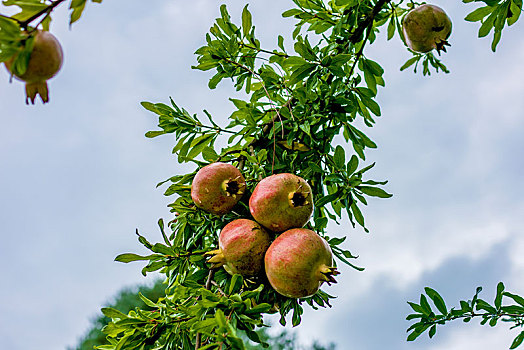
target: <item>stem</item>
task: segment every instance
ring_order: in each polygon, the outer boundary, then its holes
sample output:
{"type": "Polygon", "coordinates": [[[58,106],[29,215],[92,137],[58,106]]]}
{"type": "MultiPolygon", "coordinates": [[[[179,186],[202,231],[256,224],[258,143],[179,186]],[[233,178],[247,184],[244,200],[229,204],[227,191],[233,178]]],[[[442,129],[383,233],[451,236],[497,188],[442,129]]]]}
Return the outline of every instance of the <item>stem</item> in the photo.
{"type": "Polygon", "coordinates": [[[275,55],[282,57],[288,58],[289,56],[288,54],[284,53],[273,52],[271,51],[255,47],[241,42],[239,45],[245,47],[256,50],[259,52],[275,55]]]}
{"type": "Polygon", "coordinates": [[[369,38],[370,34],[373,29],[373,22],[375,17],[385,4],[390,2],[392,0],[379,0],[374,7],[371,15],[364,21],[363,25],[358,27],[352,35],[350,39],[352,41],[361,36],[364,30],[368,29],[366,36],[359,50],[356,55],[355,60],[350,70],[349,77],[353,74],[357,64],[363,54],[364,48],[369,38]]]}
{"type": "Polygon", "coordinates": [[[19,24],[21,28],[26,29],[31,22],[38,18],[42,15],[46,13],[50,13],[54,8],[66,0],[58,0],[56,1],[51,3],[50,5],[38,12],[34,15],[23,21],[18,21],[19,24]]]}
{"type": "Polygon", "coordinates": [[[376,16],[384,6],[385,4],[390,2],[392,0],[378,0],[374,7],[373,8],[371,15],[369,16],[362,22],[359,25],[353,33],[350,38],[351,42],[355,43],[360,40],[359,39],[360,37],[363,33],[366,28],[373,24],[374,19],[376,16]]]}
{"type": "Polygon", "coordinates": [[[466,314],[453,316],[440,319],[432,319],[428,322],[430,325],[439,324],[439,322],[453,321],[454,320],[465,318],[484,317],[482,318],[489,317],[495,317],[499,318],[504,317],[510,317],[520,319],[524,319],[524,314],[499,313],[491,313],[487,312],[483,313],[476,313],[473,311],[469,312],[471,313],[466,314]]]}
{"type": "Polygon", "coordinates": [[[218,127],[205,125],[201,124],[197,124],[198,127],[205,128],[217,131],[217,132],[222,133],[222,132],[225,133],[236,134],[236,132],[229,130],[218,127]]]}
{"type": "MultiPolygon", "coordinates": [[[[209,290],[211,289],[211,284],[212,284],[215,271],[214,269],[210,269],[208,275],[205,286],[206,289],[209,290]]],[[[198,331],[196,335],[195,350],[196,350],[200,348],[201,346],[201,333],[199,332],[198,331]]]]}

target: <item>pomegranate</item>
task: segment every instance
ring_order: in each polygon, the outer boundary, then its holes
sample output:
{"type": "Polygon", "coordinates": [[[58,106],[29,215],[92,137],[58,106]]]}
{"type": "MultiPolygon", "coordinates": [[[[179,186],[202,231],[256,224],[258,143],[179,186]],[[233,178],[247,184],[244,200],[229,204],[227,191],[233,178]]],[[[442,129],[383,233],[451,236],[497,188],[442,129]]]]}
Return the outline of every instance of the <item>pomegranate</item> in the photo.
{"type": "Polygon", "coordinates": [[[333,265],[331,250],[326,240],[313,231],[305,228],[295,228],[284,232],[278,237],[274,241],[268,249],[265,255],[265,271],[268,279],[272,287],[279,293],[287,297],[296,298],[303,298],[311,296],[317,292],[323,282],[332,283],[337,283],[333,276],[339,273],[333,265]]]}
{"type": "Polygon", "coordinates": [[[264,261],[264,255],[271,242],[271,237],[265,229],[255,221],[246,219],[236,219],[226,225],[221,231],[219,238],[219,249],[206,253],[213,255],[209,261],[216,267],[223,266],[226,271],[231,274],[239,274],[245,276],[252,276],[256,275],[262,270],[264,261]]]}
{"type": "Polygon", "coordinates": [[[237,168],[230,164],[217,162],[205,166],[198,171],[192,183],[191,190],[191,196],[196,206],[204,210],[217,215],[223,215],[229,212],[240,199],[245,191],[246,186],[245,179],[237,168]]]}
{"type": "Polygon", "coordinates": [[[417,52],[424,53],[436,49],[440,54],[440,50],[446,51],[445,46],[450,44],[445,40],[450,36],[452,27],[452,22],[445,12],[438,6],[428,4],[424,4],[413,9],[403,18],[402,27],[406,43],[410,49],[417,52]]]}
{"type": "Polygon", "coordinates": [[[313,207],[311,189],[308,183],[302,178],[293,174],[287,173],[282,173],[269,176],[261,180],[255,188],[249,201],[249,205],[250,211],[255,220],[270,230],[277,232],[281,232],[291,228],[303,227],[308,221],[313,211],[313,207]]]}
{"type": "Polygon", "coordinates": [[[37,30],[34,39],[34,44],[28,64],[27,69],[23,74],[18,75],[11,69],[14,59],[5,62],[6,68],[16,77],[21,80],[26,82],[25,86],[26,92],[26,104],[29,104],[29,100],[34,105],[36,96],[39,95],[43,103],[47,103],[49,99],[47,80],[56,75],[61,68],[63,61],[63,52],[60,44],[54,35],[46,31],[37,30]]]}

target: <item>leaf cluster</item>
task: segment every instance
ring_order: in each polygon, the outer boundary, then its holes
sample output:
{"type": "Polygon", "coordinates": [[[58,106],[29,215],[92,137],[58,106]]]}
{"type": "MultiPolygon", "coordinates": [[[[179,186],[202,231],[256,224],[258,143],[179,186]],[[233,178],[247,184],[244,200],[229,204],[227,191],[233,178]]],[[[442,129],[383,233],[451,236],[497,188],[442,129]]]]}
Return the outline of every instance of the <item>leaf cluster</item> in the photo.
{"type": "MultiPolygon", "coordinates": [[[[376,99],[379,86],[385,86],[383,67],[365,54],[365,47],[374,43],[381,28],[385,28],[389,40],[398,32],[402,39],[400,23],[412,4],[405,7],[388,0],[294,0],[295,7],[283,13],[284,17],[294,18],[297,22],[291,37],[292,44],[286,45],[284,36],[278,35],[273,49],[263,48],[256,35],[252,15],[246,5],[243,9],[240,23],[234,23],[225,5],[220,6],[220,14],[206,36],[204,45],[196,50],[197,62],[193,69],[213,72],[208,84],[211,89],[228,79],[242,96],[229,98],[233,106],[227,125],[221,127],[210,113],[204,110],[205,118],[187,111],[171,99],[169,104],[142,102],[142,106],[157,117],[159,129],[145,133],[148,138],[171,134],[175,140],[173,152],[179,162],[193,162],[197,167],[192,173],[175,175],[159,184],[166,187],[165,196],[174,196],[170,208],[175,217],[166,224],[160,219],[159,226],[164,242],[152,244],[137,232],[139,241],[152,253],[145,255],[129,253],[119,255],[115,260],[123,262],[147,261],[142,273],[158,271],[166,276],[167,289],[166,298],[154,304],[157,313],[134,312],[124,316],[117,314],[105,330],[111,342],[105,349],[118,349],[124,346],[132,349],[245,348],[238,331],[245,332],[253,342],[265,343],[255,335],[257,327],[263,327],[263,314],[280,313],[280,324],[286,324],[288,314],[294,326],[300,324],[304,307],[330,307],[331,296],[321,289],[310,298],[298,299],[283,297],[272,289],[264,275],[247,278],[229,275],[222,269],[216,270],[206,262],[206,252],[217,249],[219,231],[233,219],[251,218],[248,206],[249,195],[261,179],[275,173],[292,173],[302,177],[311,185],[314,199],[313,217],[307,226],[327,240],[338,262],[345,263],[357,270],[363,270],[351,262],[356,256],[344,247],[347,237],[330,237],[327,231],[328,223],[347,218],[353,227],[360,226],[367,232],[362,208],[367,205],[370,197],[387,198],[392,196],[382,188],[388,182],[367,179],[368,172],[375,165],[366,161],[367,151],[378,146],[366,134],[364,128],[372,127],[382,114],[376,99]],[[207,213],[194,205],[190,195],[191,183],[198,168],[214,162],[227,162],[241,169],[248,185],[244,196],[229,214],[219,216],[207,213]]],[[[445,67],[432,53],[413,57],[406,67],[422,61],[423,74],[429,74],[429,66],[448,72],[445,67]]],[[[421,300],[421,323],[431,313],[421,300]]],[[[419,334],[432,326],[424,323],[411,329],[419,334]]],[[[443,311],[442,306],[434,291],[428,289],[443,311]]]]}
{"type": "MultiPolygon", "coordinates": [[[[411,342],[427,331],[431,339],[436,333],[438,325],[444,325],[449,322],[454,320],[461,319],[465,322],[469,322],[474,318],[479,318],[481,325],[489,324],[492,327],[496,326],[499,321],[512,323],[511,329],[524,327],[524,298],[518,295],[506,291],[504,285],[501,281],[497,286],[495,298],[492,304],[478,297],[483,288],[478,287],[472,299],[459,301],[460,307],[448,309],[442,296],[432,288],[426,287],[425,294],[421,294],[419,303],[411,302],[407,302],[415,312],[407,316],[407,320],[415,321],[408,329],[409,334],[407,340],[411,342]],[[432,301],[434,308],[429,303],[428,298],[432,301]],[[505,301],[510,301],[510,303],[502,303],[505,301]]],[[[524,329],[515,338],[509,348],[514,349],[521,345],[524,340],[524,329]]]]}
{"type": "Polygon", "coordinates": [[[326,238],[338,260],[358,270],[363,270],[349,261],[358,258],[344,247],[346,237],[331,237],[325,234],[329,220],[337,221],[346,216],[354,227],[358,224],[366,230],[361,206],[368,204],[368,197],[387,198],[392,196],[380,187],[387,183],[363,178],[375,164],[360,164],[366,161],[366,150],[378,147],[360,128],[359,123],[371,128],[381,113],[376,99],[377,87],[384,85],[382,66],[364,55],[363,46],[375,39],[373,26],[382,14],[370,1],[360,4],[343,3],[315,6],[309,1],[297,2],[299,12],[286,12],[283,16],[300,18],[293,36],[293,51],[287,51],[282,35],[277,38],[277,47],[272,50],[264,49],[256,37],[251,14],[246,6],[243,10],[240,26],[233,23],[225,6],[220,6],[220,15],[206,36],[206,44],[196,51],[198,64],[192,68],[205,71],[214,70],[208,86],[213,89],[224,79],[230,79],[237,90],[244,90],[249,99],[230,98],[234,107],[227,126],[219,126],[205,109],[205,118],[190,113],[170,99],[170,104],[143,102],[141,106],[158,116],[160,129],[146,133],[147,138],[170,134],[175,138],[173,153],[179,162],[193,162],[199,167],[218,161],[230,163],[241,168],[247,183],[246,194],[230,213],[220,217],[197,208],[191,200],[190,187],[195,173],[176,175],[158,184],[167,187],[165,195],[175,197],[170,206],[175,218],[166,224],[160,219],[159,226],[164,242],[153,244],[137,232],[139,241],[152,253],[144,255],[129,253],[119,255],[116,260],[122,262],[147,261],[142,273],[157,271],[165,275],[168,286],[167,300],[157,305],[159,313],[179,322],[169,323],[168,319],[145,314],[134,313],[124,318],[117,317],[105,330],[112,342],[111,349],[124,345],[128,348],[180,347],[187,348],[197,340],[203,348],[243,348],[236,332],[241,329],[253,341],[257,342],[255,328],[262,326],[262,314],[280,312],[280,324],[286,324],[288,313],[294,326],[299,325],[304,305],[314,308],[331,306],[330,301],[333,297],[321,290],[311,298],[295,299],[281,296],[272,289],[264,275],[245,279],[238,275],[230,276],[223,269],[212,270],[206,262],[205,252],[218,248],[218,233],[231,220],[250,217],[248,202],[249,196],[260,179],[275,173],[288,172],[301,176],[312,186],[315,202],[313,217],[308,226],[326,238]],[[352,155],[345,148],[332,142],[338,135],[353,147],[352,155]],[[141,323],[135,326],[128,318],[139,319],[141,323]],[[361,20],[367,21],[366,28],[358,28],[361,20]],[[219,137],[226,147],[216,148],[219,137]],[[161,329],[163,333],[156,338],[156,329],[161,329]]]}
{"type": "Polygon", "coordinates": [[[486,37],[493,30],[493,36],[491,48],[494,53],[501,38],[502,31],[506,24],[509,26],[513,25],[519,18],[522,12],[523,0],[463,0],[464,3],[477,2],[481,2],[485,5],[478,8],[468,14],[465,18],[466,21],[481,23],[478,33],[478,37],[486,37]]]}

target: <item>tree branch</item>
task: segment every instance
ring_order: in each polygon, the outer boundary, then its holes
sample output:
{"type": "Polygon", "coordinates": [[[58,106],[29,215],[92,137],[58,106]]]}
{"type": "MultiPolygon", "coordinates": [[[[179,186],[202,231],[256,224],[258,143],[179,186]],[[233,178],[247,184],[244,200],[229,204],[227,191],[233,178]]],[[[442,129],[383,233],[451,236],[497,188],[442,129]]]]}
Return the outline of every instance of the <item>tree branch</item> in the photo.
{"type": "Polygon", "coordinates": [[[365,29],[369,27],[373,23],[374,19],[386,3],[388,3],[392,0],[378,0],[373,9],[371,13],[364,21],[360,22],[358,26],[351,36],[350,37],[350,41],[353,43],[357,43],[362,35],[365,29]]]}
{"type": "Polygon", "coordinates": [[[66,0],[58,0],[54,2],[53,2],[48,6],[35,14],[27,19],[23,21],[17,21],[19,24],[21,28],[26,29],[30,23],[44,14],[49,13],[57,6],[66,0]]]}

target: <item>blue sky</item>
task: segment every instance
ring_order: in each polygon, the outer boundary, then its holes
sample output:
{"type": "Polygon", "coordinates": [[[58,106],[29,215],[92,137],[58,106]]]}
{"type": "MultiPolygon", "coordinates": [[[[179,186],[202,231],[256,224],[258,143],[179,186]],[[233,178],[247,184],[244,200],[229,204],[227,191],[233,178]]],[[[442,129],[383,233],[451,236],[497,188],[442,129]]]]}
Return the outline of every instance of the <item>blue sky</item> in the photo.
{"type": "MultiPolygon", "coordinates": [[[[143,133],[156,128],[156,118],[140,107],[139,101],[166,102],[170,96],[191,112],[210,111],[223,126],[233,107],[227,98],[236,94],[226,80],[213,92],[206,87],[210,74],[191,70],[196,51],[217,14],[220,3],[209,0],[147,2],[115,0],[99,5],[90,4],[83,18],[69,30],[64,7],[58,10],[51,28],[64,46],[65,64],[59,75],[50,81],[51,101],[48,105],[25,106],[22,83],[8,83],[8,73],[0,68],[0,262],[3,267],[0,292],[0,347],[13,350],[60,349],[74,345],[100,307],[122,287],[148,281],[140,275],[141,264],[113,263],[114,256],[124,252],[144,252],[133,235],[136,227],[152,241],[160,239],[156,224],[159,217],[169,219],[168,200],[155,185],[169,176],[193,170],[191,165],[179,165],[170,153],[174,142],[170,136],[147,140],[143,133]]],[[[433,286],[452,304],[471,297],[477,285],[485,286],[484,296],[491,300],[497,281],[504,281],[508,290],[524,295],[524,185],[524,114],[524,47],[522,22],[505,30],[496,54],[491,52],[489,39],[477,40],[478,25],[462,21],[474,6],[448,1],[437,1],[453,19],[452,45],[443,57],[451,73],[427,77],[398,69],[410,56],[397,37],[388,42],[381,38],[365,51],[368,57],[380,62],[385,69],[386,87],[378,92],[383,115],[368,133],[380,146],[368,155],[369,162],[377,162],[371,177],[390,180],[387,189],[395,195],[390,200],[372,200],[364,211],[371,234],[352,228],[346,221],[330,227],[331,236],[349,235],[347,247],[360,257],[358,262],[367,269],[362,273],[342,267],[339,283],[326,290],[338,296],[333,308],[306,313],[303,324],[295,330],[304,344],[316,339],[336,342],[340,349],[401,350],[506,349],[516,334],[504,325],[493,328],[455,323],[441,329],[433,340],[405,341],[407,301],[417,299],[424,286],[433,286]]],[[[264,47],[273,48],[279,33],[289,42],[294,20],[281,18],[279,13],[291,7],[291,1],[250,1],[254,24],[264,47]]],[[[234,18],[239,19],[244,2],[226,1],[234,18]]],[[[0,4],[0,13],[8,12],[0,4]]]]}

